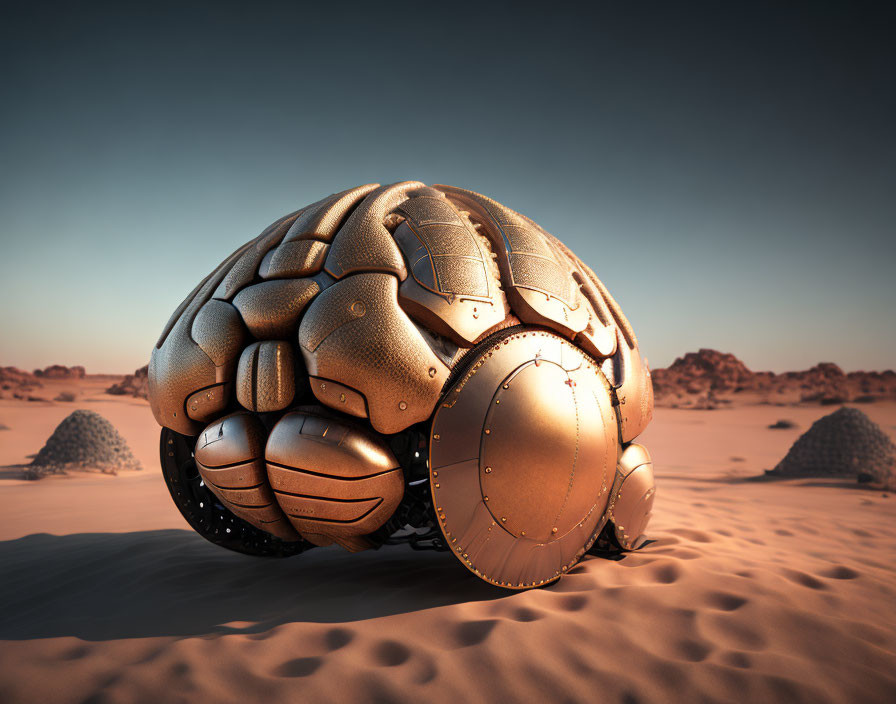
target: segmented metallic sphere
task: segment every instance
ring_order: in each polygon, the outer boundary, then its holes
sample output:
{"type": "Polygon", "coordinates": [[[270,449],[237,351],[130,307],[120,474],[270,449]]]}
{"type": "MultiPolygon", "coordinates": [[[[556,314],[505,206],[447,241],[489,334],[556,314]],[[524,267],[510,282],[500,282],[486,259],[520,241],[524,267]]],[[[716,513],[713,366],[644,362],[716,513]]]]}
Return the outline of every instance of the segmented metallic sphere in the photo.
{"type": "Polygon", "coordinates": [[[408,476],[390,448],[389,439],[417,428],[428,441],[421,449],[429,459],[432,511],[448,547],[478,576],[507,587],[533,586],[554,579],[574,564],[608,524],[622,548],[638,545],[653,501],[652,469],[645,449],[632,443],[651,419],[653,402],[649,371],[628,321],[596,275],[561,242],[527,218],[484,196],[459,188],[404,182],[385,186],[368,185],[335,194],[283,218],[235,252],[201,282],[174,313],[153,350],[149,371],[150,402],[158,423],[195,441],[195,462],[206,484],[235,516],[281,539],[324,545],[334,541],[353,551],[376,545],[370,536],[391,518],[404,499],[408,476]]]}

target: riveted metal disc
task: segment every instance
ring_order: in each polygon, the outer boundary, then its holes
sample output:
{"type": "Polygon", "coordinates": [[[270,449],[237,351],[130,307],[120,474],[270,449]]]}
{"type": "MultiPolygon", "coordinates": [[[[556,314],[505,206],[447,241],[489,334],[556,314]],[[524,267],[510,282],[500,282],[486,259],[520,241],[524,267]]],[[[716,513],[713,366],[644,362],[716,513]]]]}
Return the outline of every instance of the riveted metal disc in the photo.
{"type": "Polygon", "coordinates": [[[440,402],[433,421],[430,446],[430,481],[439,524],[451,550],[475,575],[500,586],[517,589],[541,585],[558,578],[581,558],[602,527],[619,456],[618,425],[608,383],[596,362],[575,345],[553,333],[536,329],[520,329],[477,352],[477,357],[440,402]]]}

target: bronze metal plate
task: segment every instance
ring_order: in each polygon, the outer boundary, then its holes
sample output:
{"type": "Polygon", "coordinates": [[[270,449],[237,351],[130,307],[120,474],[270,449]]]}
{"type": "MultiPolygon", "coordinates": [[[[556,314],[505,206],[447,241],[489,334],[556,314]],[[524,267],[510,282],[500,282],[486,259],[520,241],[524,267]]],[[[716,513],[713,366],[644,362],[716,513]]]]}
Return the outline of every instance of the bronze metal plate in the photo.
{"type": "Polygon", "coordinates": [[[363,536],[376,530],[392,515],[403,497],[404,483],[401,467],[383,438],[353,423],[333,417],[330,413],[310,407],[287,413],[274,427],[268,439],[265,454],[268,478],[275,497],[295,528],[310,542],[320,545],[336,542],[350,550],[364,549],[370,545],[363,536]]]}
{"type": "Polygon", "coordinates": [[[655,493],[654,477],[651,457],[645,447],[632,442],[625,449],[619,461],[610,502],[607,512],[609,521],[612,523],[616,539],[623,549],[634,550],[641,546],[645,539],[643,534],[651,516],[655,493]]]}
{"type": "Polygon", "coordinates": [[[476,575],[496,585],[516,589],[540,585],[555,580],[579,560],[601,530],[620,451],[617,421],[607,381],[597,362],[571,343],[552,332],[524,328],[483,349],[438,406],[432,426],[430,448],[430,481],[440,527],[453,553],[476,575]]]}
{"type": "Polygon", "coordinates": [[[195,453],[196,466],[206,485],[232,513],[254,526],[285,540],[298,540],[299,536],[287,519],[277,502],[267,482],[264,454],[266,434],[263,426],[256,416],[247,412],[238,412],[224,417],[208,426],[197,438],[195,453]]]}

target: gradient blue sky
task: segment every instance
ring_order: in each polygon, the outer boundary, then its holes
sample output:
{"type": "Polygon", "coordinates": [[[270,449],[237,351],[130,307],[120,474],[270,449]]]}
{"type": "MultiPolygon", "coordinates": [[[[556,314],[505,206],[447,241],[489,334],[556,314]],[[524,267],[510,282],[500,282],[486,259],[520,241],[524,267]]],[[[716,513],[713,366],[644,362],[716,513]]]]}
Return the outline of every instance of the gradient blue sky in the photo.
{"type": "Polygon", "coordinates": [[[472,187],[528,215],[569,244],[602,278],[628,313],[652,366],[665,366],[682,353],[706,346],[736,353],[753,369],[801,369],[825,359],[850,370],[896,367],[896,54],[894,6],[858,3],[680,3],[548,4],[533,12],[518,4],[344,3],[4,3],[0,24],[3,108],[0,117],[0,365],[85,364],[90,372],[127,372],[144,363],[159,332],[175,306],[218,261],[281,215],[332,192],[363,183],[414,179],[472,187]]]}

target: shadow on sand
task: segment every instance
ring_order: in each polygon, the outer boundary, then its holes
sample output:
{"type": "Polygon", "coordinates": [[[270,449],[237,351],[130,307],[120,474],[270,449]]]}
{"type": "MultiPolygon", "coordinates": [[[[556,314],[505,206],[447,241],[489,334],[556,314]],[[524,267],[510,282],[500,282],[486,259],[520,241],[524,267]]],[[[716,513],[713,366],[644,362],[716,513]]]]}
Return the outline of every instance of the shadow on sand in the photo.
{"type": "Polygon", "coordinates": [[[115,534],[106,533],[59,536],[39,534],[0,543],[0,563],[4,577],[0,582],[0,639],[19,640],[73,635],[86,640],[195,635],[232,632],[259,633],[288,622],[349,622],[457,603],[500,598],[510,594],[480,581],[447,553],[418,552],[402,546],[351,555],[337,548],[315,549],[289,559],[268,559],[245,556],[213,546],[192,532],[179,529],[115,534]]]}

